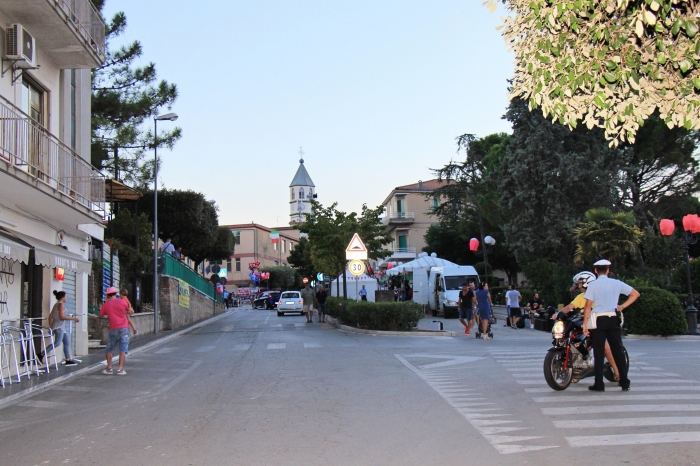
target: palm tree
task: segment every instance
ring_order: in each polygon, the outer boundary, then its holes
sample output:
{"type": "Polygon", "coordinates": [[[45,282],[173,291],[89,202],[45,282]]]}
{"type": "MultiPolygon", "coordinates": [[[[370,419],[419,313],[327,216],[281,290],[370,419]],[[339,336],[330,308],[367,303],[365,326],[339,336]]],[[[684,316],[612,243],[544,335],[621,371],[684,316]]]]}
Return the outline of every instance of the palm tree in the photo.
{"type": "Polygon", "coordinates": [[[608,208],[595,208],[589,210],[585,213],[586,221],[580,223],[573,231],[575,241],[577,245],[574,260],[580,264],[593,262],[601,258],[605,258],[612,261],[623,261],[626,256],[638,255],[638,246],[644,234],[635,224],[635,218],[633,212],[621,212],[613,214],[608,208]]]}

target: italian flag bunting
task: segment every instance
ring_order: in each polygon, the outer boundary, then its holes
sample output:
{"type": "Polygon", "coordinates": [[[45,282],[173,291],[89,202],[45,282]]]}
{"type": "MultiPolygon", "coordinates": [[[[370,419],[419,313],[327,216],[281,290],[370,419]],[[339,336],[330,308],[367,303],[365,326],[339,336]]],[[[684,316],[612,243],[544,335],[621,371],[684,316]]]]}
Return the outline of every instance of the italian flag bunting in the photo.
{"type": "Polygon", "coordinates": [[[277,230],[271,230],[270,235],[271,241],[274,245],[275,244],[279,243],[279,231],[277,230]]]}

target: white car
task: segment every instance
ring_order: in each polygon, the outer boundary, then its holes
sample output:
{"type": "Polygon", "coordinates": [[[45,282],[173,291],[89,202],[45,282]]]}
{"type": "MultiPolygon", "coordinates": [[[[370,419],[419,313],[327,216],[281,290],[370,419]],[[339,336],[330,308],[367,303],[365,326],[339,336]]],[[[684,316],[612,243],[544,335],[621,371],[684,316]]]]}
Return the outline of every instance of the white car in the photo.
{"type": "Polygon", "coordinates": [[[281,293],[279,300],[277,303],[277,315],[280,316],[284,315],[287,312],[297,312],[301,314],[303,309],[303,303],[300,291],[286,291],[281,293]]]}

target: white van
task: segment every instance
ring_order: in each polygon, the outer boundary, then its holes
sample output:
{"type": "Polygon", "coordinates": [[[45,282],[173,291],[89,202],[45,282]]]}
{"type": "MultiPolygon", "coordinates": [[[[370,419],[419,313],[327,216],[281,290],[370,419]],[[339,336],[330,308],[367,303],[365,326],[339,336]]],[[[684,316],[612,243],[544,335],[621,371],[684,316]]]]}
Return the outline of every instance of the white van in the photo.
{"type": "Polygon", "coordinates": [[[453,317],[457,317],[458,313],[457,305],[459,294],[463,283],[474,282],[476,288],[479,284],[479,278],[476,269],[472,266],[458,266],[454,267],[431,267],[428,281],[429,305],[431,310],[443,312],[445,318],[453,317]]]}

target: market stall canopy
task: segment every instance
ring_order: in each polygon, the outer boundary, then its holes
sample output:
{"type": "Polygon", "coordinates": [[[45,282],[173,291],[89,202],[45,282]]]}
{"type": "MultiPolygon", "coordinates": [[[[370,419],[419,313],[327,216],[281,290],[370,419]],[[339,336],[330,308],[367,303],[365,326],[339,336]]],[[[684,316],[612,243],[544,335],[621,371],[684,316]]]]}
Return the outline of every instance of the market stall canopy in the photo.
{"type": "Polygon", "coordinates": [[[411,261],[394,267],[386,271],[386,275],[395,275],[416,269],[425,269],[433,267],[450,267],[459,265],[450,261],[422,253],[419,257],[411,261]]]}
{"type": "Polygon", "coordinates": [[[17,232],[12,233],[26,243],[33,246],[35,263],[50,268],[59,268],[90,275],[92,268],[92,264],[78,255],[70,252],[60,246],[51,244],[17,232]]]}
{"type": "Polygon", "coordinates": [[[23,263],[28,265],[30,246],[12,234],[4,230],[0,229],[0,258],[23,263]]]}
{"type": "Polygon", "coordinates": [[[121,182],[113,179],[107,179],[105,182],[105,186],[106,202],[134,202],[139,200],[143,195],[141,192],[128,186],[121,182]]]}

